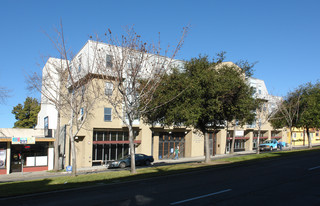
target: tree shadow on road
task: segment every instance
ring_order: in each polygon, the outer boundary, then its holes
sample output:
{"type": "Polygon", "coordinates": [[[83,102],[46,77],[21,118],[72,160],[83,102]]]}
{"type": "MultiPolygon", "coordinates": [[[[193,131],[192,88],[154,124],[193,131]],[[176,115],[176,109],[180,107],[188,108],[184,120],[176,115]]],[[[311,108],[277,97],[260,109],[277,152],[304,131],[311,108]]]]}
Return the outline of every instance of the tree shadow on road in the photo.
{"type": "Polygon", "coordinates": [[[105,172],[79,175],[75,177],[70,176],[56,177],[39,180],[12,182],[0,183],[0,199],[4,197],[17,196],[27,194],[31,194],[75,188],[95,187],[108,184],[122,183],[122,182],[142,180],[142,179],[151,178],[169,175],[185,173],[202,170],[214,170],[227,167],[245,166],[259,162],[274,160],[281,161],[285,158],[290,156],[309,155],[319,154],[320,150],[319,148],[315,149],[302,151],[285,151],[269,153],[264,153],[257,155],[243,155],[211,161],[210,163],[196,162],[198,161],[186,163],[179,162],[173,164],[161,165],[155,165],[151,167],[142,168],[138,169],[138,174],[130,174],[130,171],[126,170],[113,172],[105,172]]]}

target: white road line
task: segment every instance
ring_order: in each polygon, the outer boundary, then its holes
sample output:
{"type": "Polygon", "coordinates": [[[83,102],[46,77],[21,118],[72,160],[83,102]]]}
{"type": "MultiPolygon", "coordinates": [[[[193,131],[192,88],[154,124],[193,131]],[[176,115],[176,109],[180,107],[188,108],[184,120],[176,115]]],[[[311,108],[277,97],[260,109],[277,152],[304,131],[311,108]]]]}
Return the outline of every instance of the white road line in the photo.
{"type": "Polygon", "coordinates": [[[208,195],[203,195],[201,196],[188,199],[176,202],[170,203],[170,205],[175,205],[191,201],[198,199],[199,199],[215,195],[231,191],[231,189],[228,189],[220,191],[214,193],[206,194],[208,195]]]}
{"type": "Polygon", "coordinates": [[[309,170],[309,171],[320,168],[320,166],[315,167],[307,169],[309,170]]]}

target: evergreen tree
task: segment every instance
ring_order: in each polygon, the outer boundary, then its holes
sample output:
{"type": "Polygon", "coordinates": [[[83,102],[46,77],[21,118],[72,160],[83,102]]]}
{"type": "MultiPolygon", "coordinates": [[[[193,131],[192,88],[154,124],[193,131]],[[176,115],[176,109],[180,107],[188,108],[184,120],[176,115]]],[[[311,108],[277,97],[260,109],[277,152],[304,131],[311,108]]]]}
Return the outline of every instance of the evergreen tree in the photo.
{"type": "Polygon", "coordinates": [[[33,128],[36,126],[37,122],[37,116],[40,110],[40,105],[37,99],[35,98],[27,97],[24,103],[24,105],[20,104],[19,104],[13,108],[12,113],[13,114],[15,115],[15,119],[17,120],[14,124],[14,128],[33,128]]]}
{"type": "Polygon", "coordinates": [[[222,63],[224,58],[222,53],[216,60],[210,61],[207,56],[192,59],[185,64],[185,71],[176,71],[172,74],[167,76],[154,94],[153,103],[148,105],[158,109],[152,110],[145,115],[145,120],[151,124],[157,122],[167,125],[183,125],[193,127],[202,133],[204,137],[206,162],[209,161],[209,144],[208,131],[217,131],[223,127],[227,121],[237,120],[241,124],[248,122],[252,122],[254,118],[254,111],[256,107],[256,103],[252,96],[253,91],[248,85],[245,80],[245,71],[233,64],[222,63]]]}

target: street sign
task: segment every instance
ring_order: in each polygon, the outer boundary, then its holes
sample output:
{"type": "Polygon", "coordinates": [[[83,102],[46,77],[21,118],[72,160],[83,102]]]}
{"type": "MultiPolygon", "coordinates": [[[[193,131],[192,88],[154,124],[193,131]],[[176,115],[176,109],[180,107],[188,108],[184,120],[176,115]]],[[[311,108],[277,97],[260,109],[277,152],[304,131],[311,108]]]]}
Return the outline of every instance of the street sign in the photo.
{"type": "Polygon", "coordinates": [[[66,171],[68,172],[72,172],[72,165],[71,167],[70,165],[66,167],[66,171]]]}

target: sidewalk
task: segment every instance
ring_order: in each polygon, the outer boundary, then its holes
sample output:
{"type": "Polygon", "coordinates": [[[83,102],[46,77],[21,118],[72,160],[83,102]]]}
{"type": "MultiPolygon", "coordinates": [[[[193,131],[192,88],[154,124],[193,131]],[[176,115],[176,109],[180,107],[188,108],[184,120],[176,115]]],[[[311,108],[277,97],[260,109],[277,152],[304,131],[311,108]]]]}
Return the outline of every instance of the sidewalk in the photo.
{"type": "MultiPolygon", "coordinates": [[[[42,171],[38,172],[25,172],[13,173],[5,175],[0,175],[0,183],[7,182],[23,181],[28,180],[42,179],[54,177],[65,176],[70,175],[69,173],[65,172],[42,171]]],[[[153,165],[158,166],[158,165],[175,164],[191,162],[195,162],[204,161],[204,156],[200,156],[200,157],[181,158],[177,160],[169,159],[162,160],[158,160],[154,161],[153,165]]],[[[77,171],[78,174],[85,174],[103,172],[115,172],[120,170],[110,170],[105,166],[95,166],[93,167],[83,168],[79,168],[77,171]]],[[[243,155],[254,154],[257,152],[253,150],[252,151],[248,151],[236,152],[233,154],[226,154],[216,155],[211,157],[212,160],[217,159],[225,158],[226,157],[239,156],[243,155]]],[[[306,148],[308,147],[306,146],[296,146],[292,148],[295,150],[306,148]]],[[[320,146],[320,145],[313,145],[313,147],[315,147],[320,146]]],[[[290,148],[285,148],[282,150],[287,150],[290,148]]]]}

